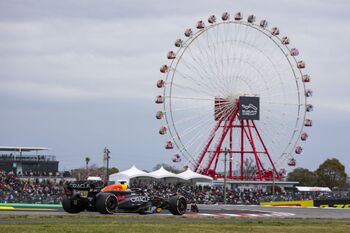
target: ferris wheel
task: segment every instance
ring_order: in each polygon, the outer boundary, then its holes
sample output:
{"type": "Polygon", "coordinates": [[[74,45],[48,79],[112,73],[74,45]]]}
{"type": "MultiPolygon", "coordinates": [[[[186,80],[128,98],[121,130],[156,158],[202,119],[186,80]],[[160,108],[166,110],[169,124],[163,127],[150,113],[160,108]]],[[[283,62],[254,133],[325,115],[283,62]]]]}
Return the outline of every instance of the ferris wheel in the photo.
{"type": "Polygon", "coordinates": [[[168,63],[161,66],[160,71],[162,76],[156,86],[163,91],[154,101],[162,107],[156,114],[156,118],[164,122],[158,131],[162,135],[170,135],[170,140],[165,140],[165,148],[172,152],[174,162],[183,162],[192,167],[194,171],[217,178],[223,177],[223,169],[228,162],[228,177],[232,179],[258,179],[263,180],[284,177],[286,166],[295,166],[297,157],[303,152],[302,143],[308,139],[306,128],[312,126],[312,120],[308,118],[307,113],[313,111],[313,105],[308,103],[308,98],[312,96],[312,90],[305,87],[310,81],[310,77],[305,71],[306,64],[300,58],[298,49],[291,46],[289,37],[280,35],[280,30],[276,27],[268,28],[268,21],[264,19],[257,21],[255,15],[249,15],[245,20],[239,11],[231,20],[229,12],[224,12],[219,19],[213,14],[205,21],[198,21],[194,30],[190,28],[185,30],[183,39],[176,39],[174,44],[177,49],[167,52],[168,63]],[[249,175],[247,165],[254,167],[254,173],[249,175]]]}

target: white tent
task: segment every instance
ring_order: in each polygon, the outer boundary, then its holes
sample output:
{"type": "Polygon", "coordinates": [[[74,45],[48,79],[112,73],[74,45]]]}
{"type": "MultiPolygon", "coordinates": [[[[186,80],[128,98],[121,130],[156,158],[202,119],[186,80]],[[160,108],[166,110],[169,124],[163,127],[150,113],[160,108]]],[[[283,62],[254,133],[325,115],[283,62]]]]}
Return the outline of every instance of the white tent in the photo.
{"type": "Polygon", "coordinates": [[[165,170],[163,166],[162,166],[157,170],[149,173],[149,174],[159,179],[173,178],[178,179],[182,179],[182,178],[178,176],[179,175],[173,173],[166,170],[165,170]]]}
{"type": "Polygon", "coordinates": [[[149,173],[147,173],[137,168],[133,165],[132,167],[127,170],[117,173],[109,175],[109,180],[113,182],[124,181],[125,181],[128,183],[130,183],[130,179],[135,178],[158,178],[149,173]]]}
{"type": "Polygon", "coordinates": [[[211,177],[199,174],[194,172],[190,169],[188,169],[185,171],[179,174],[175,174],[164,169],[162,165],[158,170],[148,173],[143,171],[137,168],[133,165],[130,169],[117,173],[109,175],[109,181],[117,183],[115,182],[126,181],[129,185],[131,179],[137,178],[141,180],[146,179],[163,179],[164,181],[175,182],[188,181],[193,183],[197,182],[201,182],[205,183],[212,182],[213,179],[211,177]]]}
{"type": "Polygon", "coordinates": [[[182,178],[182,179],[194,182],[212,182],[213,178],[208,176],[202,175],[192,171],[189,167],[187,170],[179,174],[178,173],[178,177],[182,178]]]}

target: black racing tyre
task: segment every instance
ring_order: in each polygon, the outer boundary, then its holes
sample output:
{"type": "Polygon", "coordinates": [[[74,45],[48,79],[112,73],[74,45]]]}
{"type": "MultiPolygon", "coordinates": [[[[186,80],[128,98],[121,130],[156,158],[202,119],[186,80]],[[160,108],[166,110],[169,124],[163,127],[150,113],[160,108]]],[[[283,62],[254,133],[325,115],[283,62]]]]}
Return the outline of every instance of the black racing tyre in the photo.
{"type": "Polygon", "coordinates": [[[62,201],[62,206],[65,211],[69,213],[76,214],[74,213],[78,213],[84,210],[84,207],[80,205],[75,205],[72,203],[72,199],[66,196],[63,196],[62,201]]]}
{"type": "Polygon", "coordinates": [[[183,215],[186,211],[187,207],[187,203],[185,198],[182,196],[172,196],[174,197],[170,197],[168,203],[169,203],[168,210],[174,215],[183,215]]]}
{"type": "Polygon", "coordinates": [[[96,196],[96,202],[95,207],[96,205],[96,210],[102,214],[112,214],[116,212],[118,206],[118,202],[117,198],[114,194],[110,193],[102,193],[104,192],[100,193],[96,196]]]}

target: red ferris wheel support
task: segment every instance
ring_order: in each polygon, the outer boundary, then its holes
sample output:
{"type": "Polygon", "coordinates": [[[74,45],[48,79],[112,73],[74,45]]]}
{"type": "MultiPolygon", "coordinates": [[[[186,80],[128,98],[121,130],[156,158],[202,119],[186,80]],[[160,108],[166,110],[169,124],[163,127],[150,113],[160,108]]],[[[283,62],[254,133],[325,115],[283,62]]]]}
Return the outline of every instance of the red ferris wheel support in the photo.
{"type": "Polygon", "coordinates": [[[257,180],[264,180],[281,179],[282,175],[278,173],[267,148],[259,131],[255,124],[254,120],[240,119],[239,116],[239,103],[237,102],[235,107],[228,117],[221,117],[218,121],[211,133],[206,144],[199,157],[195,166],[194,171],[216,178],[223,178],[225,175],[217,173],[217,169],[219,158],[224,158],[223,156],[229,155],[229,170],[227,176],[228,179],[235,179],[244,180],[248,179],[257,180]],[[256,175],[252,175],[245,174],[244,167],[244,161],[248,154],[253,156],[257,170],[256,175]],[[240,156],[239,160],[240,162],[240,175],[233,175],[233,167],[232,160],[233,156],[240,156]],[[271,168],[267,170],[264,166],[261,159],[264,155],[270,163],[271,168]],[[238,148],[234,148],[233,140],[239,141],[239,145],[238,148]],[[223,142],[228,139],[228,148],[223,148],[223,142]],[[234,138],[233,136],[235,132],[241,138],[234,138]],[[217,140],[215,146],[213,146],[215,137],[217,140]],[[262,149],[258,150],[257,144],[262,149]],[[209,161],[204,165],[204,161],[209,161]],[[213,151],[209,149],[213,147],[213,151]],[[221,132],[218,130],[222,128],[221,132]]]}

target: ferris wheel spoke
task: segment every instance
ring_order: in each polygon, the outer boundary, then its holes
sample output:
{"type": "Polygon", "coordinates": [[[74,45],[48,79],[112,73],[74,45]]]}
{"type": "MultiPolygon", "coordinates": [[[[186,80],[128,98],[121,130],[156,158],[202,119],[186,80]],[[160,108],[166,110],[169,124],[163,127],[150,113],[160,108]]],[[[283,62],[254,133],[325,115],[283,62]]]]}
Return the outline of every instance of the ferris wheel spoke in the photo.
{"type": "MultiPolygon", "coordinates": [[[[187,149],[191,149],[192,145],[193,147],[197,141],[199,142],[206,134],[199,130],[198,130],[196,134],[188,141],[187,142],[187,143],[180,148],[180,151],[183,151],[187,149]]],[[[193,150],[195,151],[194,154],[198,154],[197,151],[198,150],[193,150]]],[[[194,157],[193,156],[192,158],[195,163],[196,161],[194,157]]],[[[201,144],[200,146],[202,146],[201,144]]]]}
{"type": "MultiPolygon", "coordinates": [[[[262,69],[263,67],[263,65],[262,65],[258,67],[256,67],[249,62],[252,59],[248,59],[248,60],[242,57],[240,58],[235,58],[233,59],[243,61],[248,64],[252,67],[254,68],[254,70],[258,71],[262,69]]],[[[249,45],[249,43],[244,42],[240,40],[235,40],[234,42],[237,42],[245,44],[250,46],[254,48],[254,49],[258,49],[257,48],[251,45],[249,45]]],[[[237,77],[241,75],[239,75],[234,76],[237,77]]],[[[265,81],[263,77],[262,80],[264,80],[265,81]]],[[[230,76],[233,77],[233,75],[230,76]]],[[[234,41],[230,41],[232,42],[234,41]]],[[[232,67],[234,67],[233,65],[232,67]]],[[[259,73],[261,73],[260,71],[259,73]]]]}
{"type": "MultiPolygon", "coordinates": [[[[287,51],[285,50],[280,46],[278,46],[279,50],[276,50],[278,49],[272,51],[273,54],[276,54],[277,52],[281,52],[285,54],[287,53],[285,52],[289,52],[287,54],[291,53],[290,52],[288,48],[287,47],[287,51]]],[[[277,76],[279,77],[282,91],[286,91],[287,87],[285,86],[283,80],[282,82],[283,77],[281,75],[277,76]]],[[[284,58],[280,57],[278,61],[278,58],[276,62],[277,64],[279,63],[283,60],[286,60],[284,56],[284,58]]],[[[293,75],[296,76],[296,74],[294,70],[295,69],[292,69],[293,75]]],[[[289,61],[288,57],[287,55],[287,60],[290,65],[290,59],[289,61]]],[[[297,88],[299,88],[298,86],[298,82],[295,82],[297,86],[297,88]]],[[[273,39],[272,41],[277,44],[273,39]]],[[[272,64],[274,63],[272,62],[271,62],[272,64]]],[[[265,44],[266,46],[266,43],[265,44]]],[[[295,61],[295,58],[294,59],[295,61]]]]}
{"type": "Polygon", "coordinates": [[[192,114],[194,115],[180,120],[178,121],[176,121],[176,125],[178,126],[182,124],[187,123],[190,121],[192,121],[198,118],[201,118],[205,116],[209,116],[208,115],[212,110],[213,109],[209,109],[211,110],[203,111],[199,114],[192,114]]]}
{"type": "MultiPolygon", "coordinates": [[[[183,120],[176,121],[176,125],[179,125],[195,119],[204,117],[205,116],[211,116],[210,112],[211,113],[215,113],[212,111],[214,110],[210,108],[197,114],[192,114],[195,116],[191,116],[187,118],[181,119],[183,120]]],[[[226,110],[227,112],[226,106],[224,107],[217,107],[217,115],[220,115],[225,113],[226,110]]]]}
{"type": "MultiPolygon", "coordinates": [[[[201,109],[202,111],[196,114],[193,114],[193,116],[186,118],[185,118],[181,120],[176,122],[176,123],[177,126],[181,124],[186,123],[189,121],[199,118],[201,118],[205,116],[211,116],[210,112],[214,113],[212,108],[211,110],[211,108],[204,111],[203,110],[204,105],[201,109]]],[[[216,107],[216,114],[219,116],[225,116],[226,112],[235,107],[230,103],[225,106],[220,106],[216,107]]],[[[192,109],[188,109],[186,110],[190,110],[192,109]]],[[[174,126],[175,124],[175,123],[173,124],[174,126]]],[[[200,108],[195,108],[198,109],[200,108]]],[[[171,111],[174,112],[176,111],[171,111]]],[[[209,120],[211,120],[210,118],[209,120]]]]}
{"type": "MultiPolygon", "coordinates": [[[[211,75],[210,79],[207,81],[212,85],[217,87],[218,89],[223,90],[225,89],[225,86],[221,84],[223,83],[217,82],[213,82],[216,81],[221,76],[218,70],[217,62],[216,53],[211,50],[209,46],[208,48],[207,45],[205,45],[210,40],[208,36],[208,33],[206,33],[206,43],[204,41],[203,45],[199,44],[201,43],[196,43],[194,44],[199,51],[200,51],[201,57],[205,58],[207,58],[202,61],[205,62],[206,62],[206,66],[210,69],[211,75]],[[203,51],[204,49],[204,53],[203,51]]],[[[211,30],[213,29],[208,29],[208,31],[211,30]]]]}
{"type": "MultiPolygon", "coordinates": [[[[295,129],[290,127],[289,128],[287,124],[282,124],[279,128],[279,130],[275,129],[277,130],[272,131],[270,130],[271,126],[276,124],[274,123],[278,121],[278,119],[281,123],[281,119],[276,116],[271,114],[270,117],[266,117],[264,120],[265,123],[262,125],[265,125],[262,131],[261,126],[260,124],[258,127],[263,133],[264,136],[267,136],[267,138],[271,138],[272,145],[269,145],[269,148],[281,147],[285,147],[282,143],[281,138],[289,138],[285,132],[288,132],[296,130],[295,129]]],[[[272,154],[276,153],[274,150],[269,152],[272,154]]]]}
{"type": "MultiPolygon", "coordinates": [[[[282,135],[287,135],[286,131],[287,132],[294,131],[295,129],[290,127],[289,128],[287,124],[281,124],[276,130],[272,131],[270,129],[273,124],[278,120],[282,120],[277,117],[274,116],[268,117],[264,121],[269,123],[265,123],[264,132],[265,130],[265,135],[266,135],[273,140],[270,141],[274,144],[279,146],[280,147],[285,147],[282,145],[281,138],[285,138],[287,137],[282,135]]],[[[271,146],[270,148],[275,148],[271,146]]]]}
{"type": "Polygon", "coordinates": [[[165,96],[165,98],[168,98],[182,100],[193,100],[208,101],[213,101],[213,99],[211,98],[206,98],[192,97],[176,96],[165,96]]]}
{"type": "Polygon", "coordinates": [[[264,93],[263,92],[261,96],[266,98],[269,97],[285,96],[287,95],[285,94],[296,94],[300,92],[297,90],[295,91],[289,91],[277,93],[273,93],[268,95],[264,95],[266,94],[264,93]]]}
{"type": "Polygon", "coordinates": [[[262,101],[259,102],[262,104],[269,104],[276,105],[291,106],[299,106],[302,104],[294,103],[278,102],[262,101]]]}
{"type": "MultiPolygon", "coordinates": [[[[206,123],[210,122],[214,116],[208,113],[212,112],[212,109],[211,109],[199,114],[197,114],[191,117],[181,120],[177,121],[173,123],[173,127],[178,126],[182,124],[189,123],[187,122],[192,121],[198,118],[203,118],[203,121],[206,123]],[[204,118],[205,115],[208,118],[204,118]]],[[[225,117],[231,110],[232,109],[234,109],[234,106],[230,106],[228,107],[218,107],[217,115],[222,117],[221,118],[219,118],[219,120],[225,117]]],[[[199,120],[196,120],[196,123],[199,123],[199,120]]],[[[206,130],[206,128],[203,129],[206,130]]]]}
{"type": "MultiPolygon", "coordinates": [[[[262,81],[265,82],[264,77],[263,79],[263,75],[259,69],[252,64],[250,64],[250,63],[243,60],[240,62],[244,62],[243,63],[248,65],[249,68],[256,72],[256,74],[258,74],[260,78],[259,79],[255,79],[258,83],[262,81]]],[[[234,80],[232,77],[231,80],[231,85],[234,86],[240,78],[241,77],[250,77],[247,75],[243,75],[244,74],[240,75],[235,75],[234,80]]],[[[248,81],[253,82],[250,79],[246,78],[245,80],[244,78],[244,82],[250,82],[248,81]]],[[[266,83],[264,83],[265,85],[266,87],[266,83]]],[[[252,76],[251,74],[250,76],[252,76]]],[[[254,86],[254,83],[253,84],[254,86]]]]}
{"type": "MultiPolygon", "coordinates": [[[[241,46],[240,45],[239,55],[239,59],[240,61],[244,61],[245,60],[244,55],[245,55],[244,50],[245,47],[241,46]]],[[[246,27],[245,26],[244,31],[242,34],[242,38],[244,38],[241,40],[246,41],[247,39],[247,33],[248,27],[246,27]]],[[[239,70],[238,72],[238,76],[242,75],[243,71],[244,72],[243,70],[239,70]]]]}
{"type": "MultiPolygon", "coordinates": [[[[227,79],[226,81],[225,76],[223,70],[223,64],[220,58],[222,58],[222,48],[217,48],[219,49],[214,49],[215,55],[215,62],[218,75],[219,73],[219,77],[221,81],[221,83],[225,86],[223,87],[227,87],[227,79]]],[[[219,29],[222,27],[216,27],[216,42],[214,43],[218,44],[220,40],[219,37],[219,29]]],[[[226,90],[226,94],[227,92],[227,88],[225,88],[226,90]]]]}
{"type": "MultiPolygon", "coordinates": [[[[211,79],[206,76],[208,74],[202,74],[202,71],[200,71],[197,69],[195,69],[194,73],[196,74],[190,75],[185,75],[182,70],[180,73],[182,73],[182,76],[190,79],[194,81],[194,82],[198,82],[200,83],[206,87],[208,87],[208,85],[205,84],[205,80],[206,82],[210,81],[209,83],[210,83],[212,87],[211,88],[209,87],[209,90],[217,91],[222,92],[219,87],[218,87],[212,83],[211,79]],[[199,82],[198,77],[201,79],[200,82],[199,82]],[[197,77],[197,79],[194,78],[197,77]]],[[[191,69],[189,65],[190,63],[187,62],[185,58],[182,57],[183,64],[189,69],[191,69]]]]}
{"type": "Polygon", "coordinates": [[[187,111],[192,110],[201,109],[205,107],[207,107],[207,105],[202,106],[204,105],[197,106],[198,105],[194,106],[181,108],[172,108],[170,112],[170,110],[168,111],[164,111],[164,113],[176,112],[187,111]]]}
{"type": "MultiPolygon", "coordinates": [[[[235,62],[231,64],[230,61],[234,61],[230,59],[233,59],[234,57],[231,58],[231,53],[233,57],[234,56],[236,48],[236,45],[233,43],[228,42],[230,46],[228,52],[229,50],[228,55],[227,65],[229,68],[227,70],[227,76],[229,80],[230,78],[230,82],[232,82],[233,70],[234,68],[235,70],[235,62]],[[233,48],[233,52],[232,50],[233,48]]],[[[239,33],[239,31],[236,32],[236,24],[235,27],[231,27],[231,30],[230,35],[234,35],[233,40],[237,40],[239,33]]],[[[238,28],[239,30],[239,27],[238,28]]]]}
{"type": "MultiPolygon", "coordinates": [[[[233,83],[235,83],[237,79],[237,77],[241,76],[242,70],[243,69],[238,69],[233,67],[239,67],[240,65],[241,60],[242,62],[242,53],[243,47],[241,46],[240,45],[237,49],[236,47],[237,53],[236,57],[239,59],[234,60],[234,62],[232,66],[232,70],[231,71],[235,70],[234,71],[234,76],[231,72],[231,75],[230,75],[233,80],[233,83]],[[240,62],[237,62],[238,61],[240,62]]],[[[241,33],[242,35],[244,34],[242,33],[241,33]]],[[[237,43],[236,45],[238,45],[237,43]]]]}
{"type": "Polygon", "coordinates": [[[196,58],[195,58],[193,54],[192,55],[189,49],[189,57],[181,57],[182,62],[186,67],[187,69],[192,71],[194,68],[194,72],[198,75],[197,76],[203,80],[206,80],[213,75],[207,71],[207,67],[206,67],[196,58]]]}
{"type": "Polygon", "coordinates": [[[227,92],[227,81],[223,72],[223,64],[220,58],[221,58],[222,47],[220,48],[216,48],[212,49],[214,44],[218,44],[221,39],[219,36],[219,32],[221,29],[221,27],[216,27],[216,30],[213,29],[213,34],[216,34],[212,37],[209,37],[207,32],[206,41],[206,46],[207,50],[211,52],[212,56],[208,58],[208,62],[214,63],[217,76],[216,74],[217,81],[218,79],[225,90],[226,94],[227,92]]]}
{"type": "Polygon", "coordinates": [[[204,95],[209,96],[216,97],[210,93],[206,92],[208,91],[197,89],[198,88],[194,88],[187,86],[180,85],[178,84],[173,82],[172,84],[173,86],[178,88],[181,89],[187,89],[187,90],[195,92],[201,94],[206,94],[204,95]]]}
{"type": "MultiPolygon", "coordinates": [[[[219,84],[221,83],[214,82],[217,75],[211,68],[210,70],[210,63],[207,63],[207,65],[203,65],[206,63],[201,59],[203,58],[198,58],[198,60],[201,64],[202,69],[205,71],[206,71],[207,76],[206,77],[207,81],[212,85],[218,90],[223,91],[223,89],[222,85],[219,84]],[[210,73],[206,70],[209,69],[210,73]]],[[[192,57],[193,57],[191,50],[192,49],[188,49],[192,57]]]]}
{"type": "MultiPolygon", "coordinates": [[[[206,123],[211,121],[213,120],[209,117],[205,119],[202,119],[198,121],[191,127],[190,127],[183,132],[182,131],[181,137],[183,137],[187,135],[193,131],[193,130],[197,129],[206,123]]],[[[221,117],[222,118],[226,117],[229,112],[232,112],[234,108],[233,106],[226,108],[224,112],[221,117]]],[[[173,126],[177,125],[174,122],[173,126]]]]}
{"type": "MultiPolygon", "coordinates": [[[[207,77],[208,73],[204,71],[205,70],[201,67],[202,66],[197,64],[198,62],[197,63],[196,59],[194,63],[190,61],[186,58],[185,57],[181,57],[182,64],[190,71],[192,71],[197,76],[191,75],[193,76],[186,74],[188,75],[183,75],[186,77],[190,77],[194,79],[196,77],[200,78],[202,82],[207,79],[208,79],[207,77]],[[200,66],[198,69],[197,66],[200,66]]],[[[177,69],[175,72],[177,71],[178,73],[179,68],[177,68],[177,69]]],[[[185,73],[185,71],[182,71],[182,73],[185,73]]],[[[193,61],[193,58],[192,59],[193,61]]]]}
{"type": "MultiPolygon", "coordinates": [[[[269,59],[269,60],[271,64],[271,60],[266,53],[265,53],[260,49],[257,47],[253,45],[252,44],[250,41],[236,40],[235,42],[243,44],[246,46],[247,46],[255,50],[256,51],[257,51],[264,56],[269,59]]],[[[253,58],[253,56],[249,56],[252,58],[253,58]]],[[[255,40],[256,39],[252,40],[255,41],[255,40]]],[[[252,30],[254,29],[249,29],[252,30]]],[[[261,68],[260,66],[259,69],[261,68]]]]}
{"type": "MultiPolygon", "coordinates": [[[[205,83],[204,82],[194,78],[192,76],[188,76],[184,74],[180,71],[178,71],[178,73],[181,77],[187,81],[189,81],[197,86],[197,88],[202,88],[203,90],[204,91],[209,93],[209,95],[213,96],[212,89],[210,89],[210,86],[209,86],[205,83]]],[[[174,83],[173,81],[172,83],[174,83]]]]}
{"type": "Polygon", "coordinates": [[[208,70],[208,67],[204,65],[206,63],[202,60],[204,59],[199,55],[194,55],[191,48],[189,47],[187,48],[188,52],[188,53],[192,59],[203,71],[206,75],[205,77],[210,79],[210,77],[211,77],[216,73],[214,73],[210,70],[208,70]],[[209,72],[210,71],[212,72],[209,72]]]}

